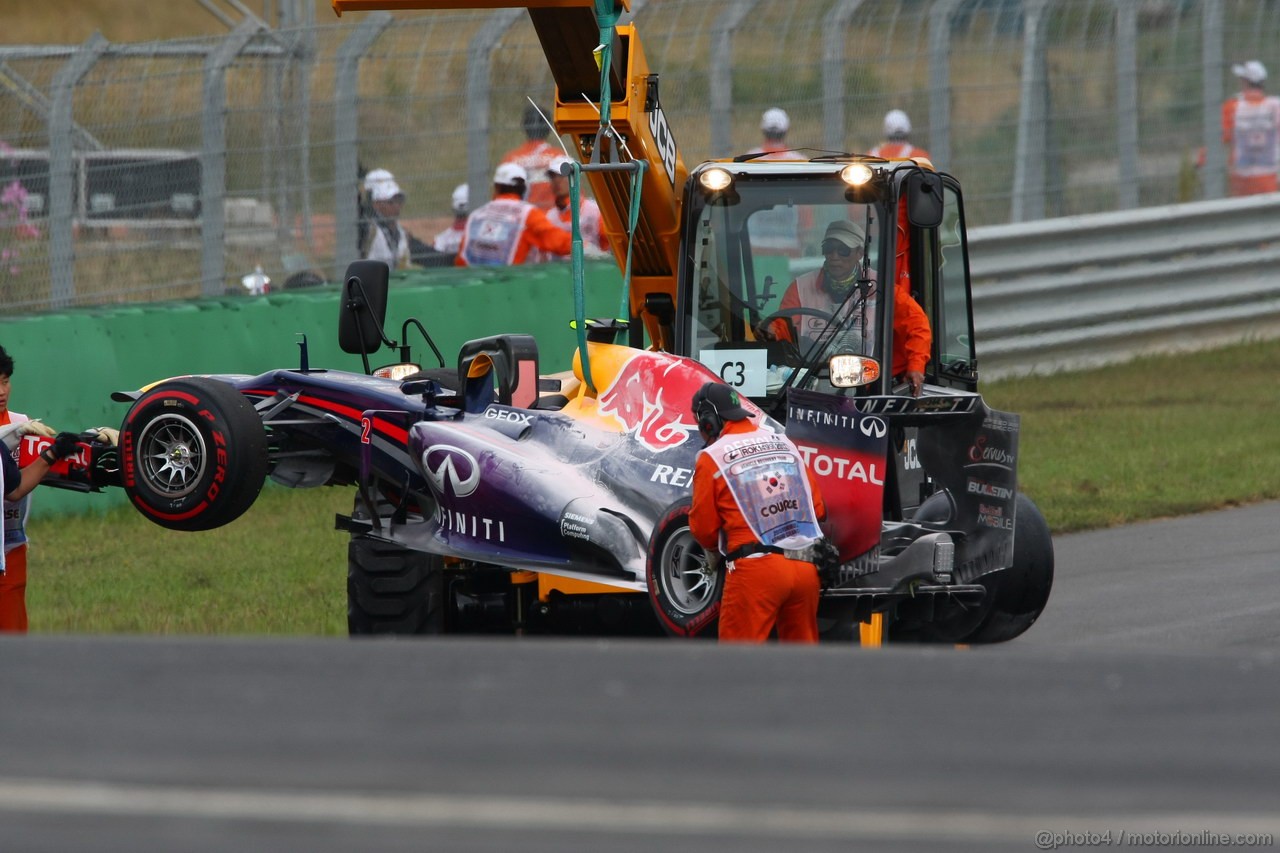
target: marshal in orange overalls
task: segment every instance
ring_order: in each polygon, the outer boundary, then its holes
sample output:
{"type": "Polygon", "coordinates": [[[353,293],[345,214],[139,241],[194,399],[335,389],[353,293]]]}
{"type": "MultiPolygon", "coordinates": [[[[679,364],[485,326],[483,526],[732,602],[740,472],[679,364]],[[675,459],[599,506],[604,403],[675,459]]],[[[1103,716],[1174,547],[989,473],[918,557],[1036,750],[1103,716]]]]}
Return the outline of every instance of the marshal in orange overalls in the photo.
{"type": "MultiPolygon", "coordinates": [[[[790,559],[780,554],[763,554],[734,560],[730,563],[723,593],[719,621],[720,641],[764,642],[775,628],[779,641],[815,644],[818,640],[817,611],[820,585],[816,567],[811,563],[790,559]]],[[[727,554],[758,541],[713,459],[704,451],[698,455],[693,476],[693,502],[689,517],[690,532],[710,552],[722,547],[720,533],[724,534],[723,548],[727,554]]],[[[726,421],[722,436],[747,436],[759,429],[749,420],[726,421]]],[[[818,521],[826,517],[825,507],[814,474],[805,466],[818,521]]]]}

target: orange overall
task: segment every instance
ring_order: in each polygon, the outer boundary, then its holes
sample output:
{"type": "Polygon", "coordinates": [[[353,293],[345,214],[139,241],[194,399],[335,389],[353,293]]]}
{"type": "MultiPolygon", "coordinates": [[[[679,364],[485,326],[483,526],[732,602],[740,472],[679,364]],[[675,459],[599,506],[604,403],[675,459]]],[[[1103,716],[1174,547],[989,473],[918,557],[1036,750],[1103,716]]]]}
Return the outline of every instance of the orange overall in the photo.
{"type": "MultiPolygon", "coordinates": [[[[0,632],[23,633],[28,632],[28,617],[25,600],[25,591],[27,583],[27,545],[22,523],[26,504],[20,501],[11,503],[6,501],[4,507],[6,528],[12,528],[22,542],[6,550],[4,571],[0,578],[0,632]]],[[[25,415],[5,411],[0,417],[0,426],[27,419],[25,415]]],[[[10,490],[17,486],[16,482],[10,483],[6,481],[6,485],[10,490]]],[[[0,452],[9,452],[1,447],[0,452]]]]}
{"type": "Polygon", "coordinates": [[[1280,130],[1280,104],[1274,96],[1266,96],[1261,89],[1249,89],[1223,103],[1222,111],[1222,139],[1228,148],[1230,195],[1237,196],[1274,192],[1280,188],[1277,177],[1278,163],[1276,137],[1280,130]],[[1260,137],[1263,143],[1255,149],[1248,146],[1246,138],[1260,137]],[[1251,156],[1254,162],[1241,162],[1251,156]],[[1242,131],[1241,124],[1247,125],[1242,131]]]}
{"type": "Polygon", "coordinates": [[[491,256],[482,262],[505,265],[519,265],[528,262],[540,262],[554,256],[564,256],[571,252],[572,242],[570,233],[554,224],[545,212],[514,194],[500,193],[489,203],[480,207],[469,216],[455,261],[456,266],[470,266],[479,264],[467,246],[472,234],[485,232],[482,223],[494,213],[505,219],[519,218],[513,230],[504,233],[504,242],[491,248],[488,252],[491,256]]]}
{"type": "MultiPolygon", "coordinates": [[[[894,289],[894,327],[891,375],[897,376],[909,371],[923,372],[930,356],[932,338],[931,329],[927,316],[905,287],[897,285],[894,289]]],[[[786,290],[779,304],[779,314],[790,308],[803,307],[831,311],[834,299],[825,294],[822,279],[825,271],[819,270],[793,281],[786,290]]],[[[771,324],[771,330],[778,339],[792,341],[792,333],[784,319],[780,318],[771,324]]]]}
{"type": "Polygon", "coordinates": [[[546,176],[546,170],[553,159],[564,155],[561,149],[543,140],[531,140],[507,152],[502,158],[501,163],[514,163],[524,168],[529,176],[526,200],[546,212],[554,206],[555,198],[551,185],[546,176]]]}
{"type": "Polygon", "coordinates": [[[0,577],[0,632],[15,633],[26,633],[28,629],[28,617],[25,602],[25,591],[27,583],[27,544],[22,544],[5,553],[5,571],[0,577]]]}
{"type": "MultiPolygon", "coordinates": [[[[775,627],[779,641],[805,643],[818,642],[817,613],[820,584],[815,566],[811,563],[789,559],[781,554],[763,554],[736,559],[730,563],[722,597],[719,621],[720,641],[765,642],[775,627]]],[[[693,501],[689,516],[690,532],[709,552],[721,548],[720,533],[724,534],[723,548],[728,553],[757,541],[740,508],[713,459],[705,452],[697,456],[693,478],[693,501]]],[[[727,421],[722,435],[748,435],[758,429],[750,420],[727,421]]],[[[825,518],[825,508],[814,474],[805,466],[818,520],[825,518]]]]}
{"type": "Polygon", "coordinates": [[[896,142],[886,141],[870,149],[869,156],[880,157],[887,159],[908,158],[919,158],[927,160],[932,160],[927,150],[912,145],[905,141],[896,142]]]}

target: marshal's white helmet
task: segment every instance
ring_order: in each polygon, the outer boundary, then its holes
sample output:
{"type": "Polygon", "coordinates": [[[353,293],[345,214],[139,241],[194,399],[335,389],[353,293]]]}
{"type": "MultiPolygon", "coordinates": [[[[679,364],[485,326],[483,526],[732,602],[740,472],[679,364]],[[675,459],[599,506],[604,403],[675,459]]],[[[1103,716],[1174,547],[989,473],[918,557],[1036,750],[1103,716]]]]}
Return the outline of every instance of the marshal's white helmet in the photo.
{"type": "Polygon", "coordinates": [[[458,215],[462,215],[467,213],[469,208],[469,189],[468,185],[464,183],[457,186],[453,191],[451,199],[451,206],[454,213],[458,215]]]}
{"type": "Polygon", "coordinates": [[[883,125],[884,134],[886,137],[905,136],[911,133],[911,123],[907,114],[903,111],[899,109],[892,109],[885,115],[883,125]]]}
{"type": "Polygon", "coordinates": [[[783,109],[775,107],[767,110],[762,114],[761,129],[763,132],[770,133],[785,134],[789,129],[790,123],[788,114],[783,109]]]}

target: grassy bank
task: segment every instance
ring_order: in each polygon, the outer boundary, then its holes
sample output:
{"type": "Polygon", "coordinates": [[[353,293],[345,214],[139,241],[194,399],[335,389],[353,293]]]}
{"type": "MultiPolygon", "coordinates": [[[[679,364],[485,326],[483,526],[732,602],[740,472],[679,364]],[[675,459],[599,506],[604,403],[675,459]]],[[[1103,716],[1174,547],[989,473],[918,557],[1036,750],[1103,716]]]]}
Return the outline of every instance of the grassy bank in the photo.
{"type": "MultiPolygon", "coordinates": [[[[1036,500],[1056,532],[1069,532],[1280,497],[1280,430],[1274,423],[1280,408],[1280,341],[1197,354],[1149,359],[1103,370],[997,382],[984,389],[991,406],[1022,415],[1020,486],[1036,500]]],[[[196,534],[175,533],[156,527],[129,508],[73,519],[35,518],[30,526],[34,542],[28,596],[34,631],[94,633],[341,635],[345,633],[346,536],[333,530],[333,514],[351,510],[350,489],[288,490],[270,486],[248,514],[222,530],[196,534]]]]}
{"type": "Polygon", "coordinates": [[[1197,512],[1280,496],[1280,429],[1275,425],[1280,403],[1280,342],[1271,341],[1200,353],[1147,359],[1096,371],[1012,380],[991,385],[983,391],[991,405],[1022,415],[1019,485],[1038,503],[1055,532],[1066,532],[1197,512]]]}
{"type": "Polygon", "coordinates": [[[33,630],[86,633],[346,635],[345,608],[346,534],[334,530],[334,513],[352,511],[352,491],[345,489],[291,490],[269,484],[253,508],[238,520],[218,530],[200,533],[180,533],[157,527],[128,506],[84,517],[34,519],[28,528],[33,542],[29,562],[28,606],[33,630]]]}

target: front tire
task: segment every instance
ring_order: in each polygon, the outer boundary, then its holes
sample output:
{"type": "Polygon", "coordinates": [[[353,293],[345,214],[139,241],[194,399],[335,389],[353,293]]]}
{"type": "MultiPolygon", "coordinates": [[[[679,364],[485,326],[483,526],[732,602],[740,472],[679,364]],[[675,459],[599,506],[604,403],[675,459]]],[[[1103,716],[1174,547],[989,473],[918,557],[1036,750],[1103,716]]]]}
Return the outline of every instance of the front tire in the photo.
{"type": "Polygon", "coordinates": [[[703,548],[694,539],[688,524],[688,515],[691,503],[687,498],[670,506],[656,526],[648,548],[647,584],[651,602],[662,626],[669,635],[681,637],[716,637],[718,624],[725,573],[712,564],[703,548]]]}
{"type": "Polygon", "coordinates": [[[198,377],[165,381],[148,391],[130,408],[119,434],[124,489],[140,512],[156,524],[173,530],[194,531],[213,529],[233,521],[251,506],[262,488],[268,468],[266,432],[261,419],[248,400],[230,385],[213,379],[198,377]]]}
{"type": "Polygon", "coordinates": [[[442,557],[409,550],[389,542],[364,536],[353,536],[349,545],[348,584],[348,627],[350,636],[373,635],[439,635],[445,631],[445,611],[442,557]]]}

